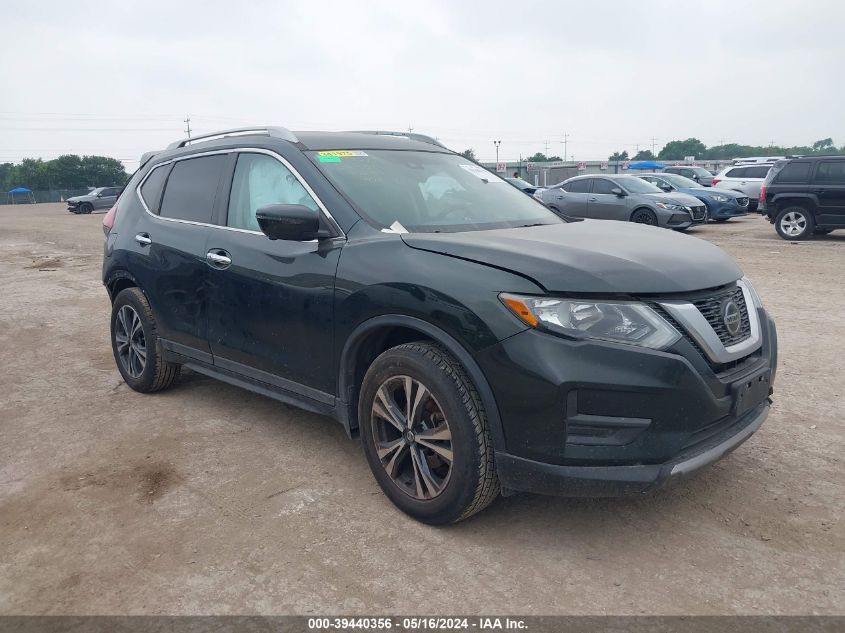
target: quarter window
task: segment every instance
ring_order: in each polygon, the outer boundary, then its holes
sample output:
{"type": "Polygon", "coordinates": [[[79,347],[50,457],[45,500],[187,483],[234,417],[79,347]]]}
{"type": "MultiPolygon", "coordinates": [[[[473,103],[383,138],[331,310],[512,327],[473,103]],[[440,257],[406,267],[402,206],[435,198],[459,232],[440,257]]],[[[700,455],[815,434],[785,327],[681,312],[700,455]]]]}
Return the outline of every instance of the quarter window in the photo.
{"type": "Polygon", "coordinates": [[[167,167],[154,168],[151,174],[147,177],[140,189],[141,195],[148,209],[154,214],[158,214],[160,208],[161,196],[168,171],[167,167]]]}
{"type": "Polygon", "coordinates": [[[841,161],[823,161],[819,163],[815,174],[814,181],[818,183],[830,184],[845,185],[845,160],[841,161]]]}
{"type": "Polygon", "coordinates": [[[175,163],[167,180],[161,207],[160,215],[164,217],[202,223],[211,223],[217,188],[227,159],[227,155],[214,155],[197,158],[182,160],[175,163]]]}
{"type": "Polygon", "coordinates": [[[261,231],[255,216],[259,208],[273,204],[297,204],[306,206],[316,211],[320,208],[297,179],[279,160],[265,154],[241,153],[238,159],[231,190],[227,220],[227,226],[248,230],[261,231]]]}
{"type": "Polygon", "coordinates": [[[804,184],[809,182],[809,174],[811,163],[807,162],[792,162],[784,166],[777,175],[776,181],[779,183],[789,183],[804,184]]]}

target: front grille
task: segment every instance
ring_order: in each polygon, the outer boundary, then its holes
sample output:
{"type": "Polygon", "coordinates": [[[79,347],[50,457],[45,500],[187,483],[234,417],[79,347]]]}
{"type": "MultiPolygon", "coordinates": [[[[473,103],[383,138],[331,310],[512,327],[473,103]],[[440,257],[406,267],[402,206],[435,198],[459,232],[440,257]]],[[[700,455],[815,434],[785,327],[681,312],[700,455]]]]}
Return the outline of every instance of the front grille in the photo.
{"type": "Polygon", "coordinates": [[[748,338],[751,333],[750,323],[742,289],[737,287],[706,298],[692,301],[692,302],[709,323],[723,344],[727,347],[738,343],[748,338]],[[740,311],[740,328],[736,334],[731,334],[728,330],[723,317],[723,305],[729,299],[733,299],[740,311]]]}
{"type": "Polygon", "coordinates": [[[704,220],[705,216],[706,209],[704,205],[691,207],[691,213],[693,220],[698,221],[704,220]]]}
{"type": "Polygon", "coordinates": [[[738,197],[736,200],[738,205],[741,207],[745,207],[748,206],[749,202],[749,198],[747,197],[738,197]]]}

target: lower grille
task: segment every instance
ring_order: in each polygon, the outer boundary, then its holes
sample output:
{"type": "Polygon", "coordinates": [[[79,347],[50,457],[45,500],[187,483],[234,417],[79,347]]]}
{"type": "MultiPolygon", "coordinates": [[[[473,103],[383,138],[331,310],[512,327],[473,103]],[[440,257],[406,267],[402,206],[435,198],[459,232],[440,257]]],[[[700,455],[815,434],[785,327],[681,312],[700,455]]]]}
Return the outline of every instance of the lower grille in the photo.
{"type": "Polygon", "coordinates": [[[698,221],[704,220],[705,216],[706,210],[705,206],[696,206],[691,208],[691,213],[693,220],[698,221]]]}
{"type": "Polygon", "coordinates": [[[706,298],[692,301],[692,302],[709,323],[721,341],[726,347],[740,342],[748,338],[751,333],[750,323],[742,289],[737,287],[706,298]],[[739,310],[740,326],[736,333],[731,333],[725,322],[724,307],[729,300],[733,300],[739,310]]]}

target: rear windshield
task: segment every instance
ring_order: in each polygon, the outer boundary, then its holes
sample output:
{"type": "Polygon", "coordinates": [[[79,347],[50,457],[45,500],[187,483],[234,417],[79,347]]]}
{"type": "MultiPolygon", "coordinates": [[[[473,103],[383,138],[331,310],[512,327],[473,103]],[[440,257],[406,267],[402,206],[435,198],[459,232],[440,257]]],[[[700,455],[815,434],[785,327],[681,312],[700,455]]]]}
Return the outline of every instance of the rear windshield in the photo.
{"type": "Polygon", "coordinates": [[[511,186],[502,178],[458,155],[442,153],[399,150],[340,150],[309,153],[314,162],[334,185],[347,197],[364,217],[377,227],[410,232],[454,232],[516,227],[540,224],[556,224],[564,222],[540,203],[511,186]]]}

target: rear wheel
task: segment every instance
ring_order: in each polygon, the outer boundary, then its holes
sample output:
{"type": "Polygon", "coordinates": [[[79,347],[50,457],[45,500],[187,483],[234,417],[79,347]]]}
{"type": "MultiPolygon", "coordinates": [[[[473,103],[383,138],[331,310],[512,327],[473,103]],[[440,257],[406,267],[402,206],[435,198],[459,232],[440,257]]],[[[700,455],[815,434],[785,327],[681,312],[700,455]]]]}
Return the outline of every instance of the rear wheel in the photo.
{"type": "Polygon", "coordinates": [[[630,221],[635,223],[639,223],[649,225],[656,226],[658,222],[656,214],[649,209],[645,208],[635,209],[632,215],[630,221]]]}
{"type": "Polygon", "coordinates": [[[139,288],[127,288],[118,294],[113,304],[111,322],[111,334],[113,353],[119,370],[127,385],[136,391],[145,393],[158,391],[170,387],[179,374],[181,366],[170,362],[165,359],[158,334],[156,321],[146,297],[139,288]]]}
{"type": "Polygon", "coordinates": [[[482,510],[498,496],[500,490],[493,459],[493,447],[483,406],[472,382],[459,362],[442,347],[428,342],[414,342],[394,347],[380,355],[369,368],[363,380],[358,409],[359,422],[365,455],[376,480],[388,498],[401,510],[419,521],[436,525],[458,522],[482,510]]]}
{"type": "Polygon", "coordinates": [[[815,225],[812,215],[805,207],[798,205],[788,205],[781,209],[775,220],[775,227],[778,234],[784,239],[792,241],[806,239],[813,235],[814,231],[815,225]]]}

